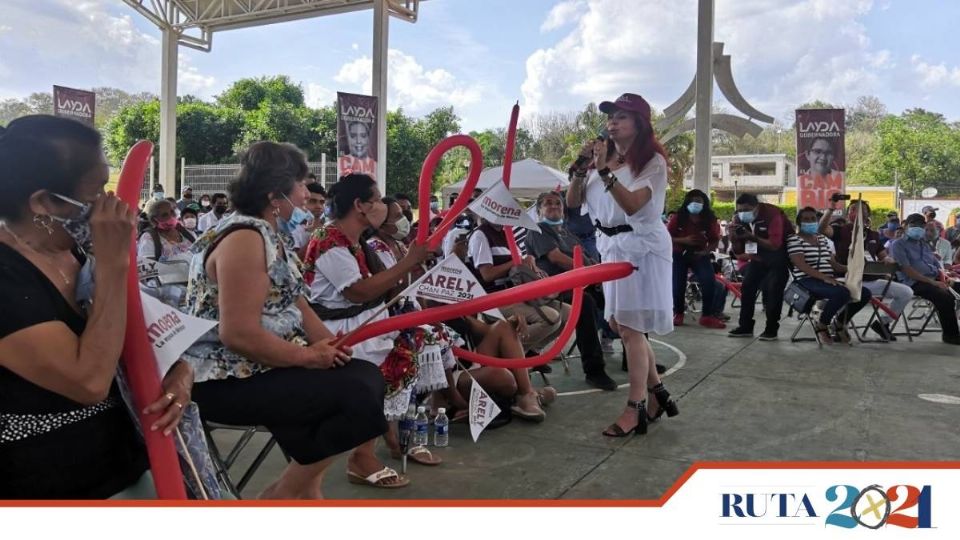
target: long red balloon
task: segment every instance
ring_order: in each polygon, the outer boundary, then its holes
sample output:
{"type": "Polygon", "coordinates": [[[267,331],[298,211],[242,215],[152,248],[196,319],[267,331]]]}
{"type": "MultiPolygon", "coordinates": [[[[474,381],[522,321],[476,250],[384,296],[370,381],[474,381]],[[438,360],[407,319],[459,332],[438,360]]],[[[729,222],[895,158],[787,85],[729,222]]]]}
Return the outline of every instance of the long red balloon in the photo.
{"type": "MultiPolygon", "coordinates": [[[[628,276],[633,270],[633,266],[626,262],[600,264],[568,271],[562,274],[490,294],[479,298],[460,303],[436,307],[385,319],[362,327],[345,340],[343,344],[349,346],[379,335],[394,331],[475,314],[491,309],[549,295],[558,291],[576,289],[590,284],[619,279],[628,276]]],[[[519,360],[513,360],[512,367],[523,367],[519,360]]]]}
{"type": "Polygon", "coordinates": [[[439,142],[428,154],[422,168],[418,186],[419,208],[418,227],[416,240],[418,244],[428,243],[430,250],[435,250],[440,244],[447,231],[466,208],[469,202],[470,196],[475,188],[482,170],[483,161],[482,152],[477,142],[472,138],[466,135],[458,134],[449,137],[439,142]],[[432,235],[428,239],[429,229],[429,200],[433,174],[444,153],[457,146],[464,146],[470,151],[471,157],[467,180],[461,192],[456,200],[432,235]]]}
{"type": "MultiPolygon", "coordinates": [[[[489,356],[457,347],[453,347],[454,354],[460,358],[473,362],[493,367],[516,368],[531,367],[547,363],[559,355],[562,349],[572,336],[582,309],[583,286],[573,288],[573,297],[570,312],[567,321],[560,334],[549,349],[535,356],[522,359],[507,359],[489,356]]],[[[574,250],[574,270],[583,267],[582,249],[579,245],[574,250]]]]}
{"type": "MultiPolygon", "coordinates": [[[[145,407],[161,396],[162,390],[153,350],[147,338],[146,327],[142,309],[137,271],[137,242],[133,242],[130,252],[130,269],[127,282],[127,320],[122,359],[144,434],[151,469],[158,497],[162,499],[187,499],[173,437],[164,437],[160,431],[152,431],[147,428],[159,418],[160,414],[146,415],[142,412],[145,407]]],[[[153,151],[153,144],[148,141],[139,141],[131,148],[123,162],[118,184],[117,196],[133,208],[137,208],[139,196],[148,162],[153,151]]]]}
{"type": "MultiPolygon", "coordinates": [[[[508,127],[504,159],[503,171],[502,176],[505,185],[509,190],[512,172],[512,164],[514,152],[519,109],[519,105],[515,104],[512,109],[510,121],[508,127]]],[[[518,245],[517,245],[512,226],[505,226],[504,229],[513,264],[520,265],[522,261],[518,245]]]]}

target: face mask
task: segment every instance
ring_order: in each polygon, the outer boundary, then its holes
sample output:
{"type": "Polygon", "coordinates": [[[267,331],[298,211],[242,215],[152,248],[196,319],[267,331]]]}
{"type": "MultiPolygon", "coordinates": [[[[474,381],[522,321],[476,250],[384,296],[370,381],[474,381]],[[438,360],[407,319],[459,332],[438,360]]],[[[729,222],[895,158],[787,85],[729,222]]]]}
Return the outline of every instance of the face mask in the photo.
{"type": "Polygon", "coordinates": [[[295,229],[312,218],[311,214],[305,210],[293,204],[285,194],[284,199],[293,206],[293,211],[289,220],[279,217],[277,220],[278,227],[284,232],[291,235],[295,229]]]}
{"type": "Polygon", "coordinates": [[[439,202],[431,202],[430,205],[430,209],[435,212],[439,210],[439,202]]]}
{"type": "Polygon", "coordinates": [[[166,220],[162,221],[158,221],[156,224],[156,228],[161,231],[169,231],[175,229],[178,223],[178,219],[175,217],[171,217],[166,220]]]}
{"type": "Polygon", "coordinates": [[[800,229],[802,234],[813,235],[817,234],[819,228],[819,224],[814,222],[815,223],[800,223],[800,229]]]}
{"type": "Polygon", "coordinates": [[[374,229],[379,229],[384,222],[387,216],[387,206],[381,202],[372,203],[370,210],[365,213],[366,217],[370,223],[370,227],[374,229]]]}
{"type": "Polygon", "coordinates": [[[919,240],[923,238],[925,231],[924,227],[911,226],[906,229],[906,236],[911,239],[915,240],[919,240]]]}
{"type": "Polygon", "coordinates": [[[204,208],[206,208],[210,207],[210,201],[208,200],[202,200],[201,202],[201,206],[204,208]]]}
{"type": "Polygon", "coordinates": [[[218,205],[214,207],[214,212],[217,216],[221,216],[226,212],[227,208],[226,206],[218,205]]]}
{"type": "Polygon", "coordinates": [[[193,230],[195,229],[197,224],[197,219],[195,218],[189,217],[183,219],[183,226],[189,230],[193,230]]]}
{"type": "Polygon", "coordinates": [[[397,231],[391,235],[394,239],[399,240],[403,240],[409,235],[410,231],[411,225],[405,216],[402,216],[395,224],[397,231]]]}
{"type": "Polygon", "coordinates": [[[753,222],[755,218],[753,211],[744,211],[742,212],[738,212],[738,216],[741,222],[745,224],[749,224],[753,222]]]}
{"type": "Polygon", "coordinates": [[[159,192],[154,192],[153,195],[154,200],[159,201],[164,199],[165,197],[165,193],[161,191],[157,191],[159,192]]]}
{"type": "Polygon", "coordinates": [[[565,222],[562,218],[557,220],[553,220],[545,218],[544,217],[541,221],[549,225],[557,226],[561,225],[565,222]]]}
{"type": "Polygon", "coordinates": [[[71,204],[80,208],[81,210],[78,216],[74,218],[63,218],[51,215],[51,218],[60,223],[65,232],[73,238],[79,248],[86,253],[92,252],[92,235],[90,225],[90,219],[92,211],[92,205],[88,203],[85,204],[68,197],[54,193],[54,195],[63,201],[71,204]]]}
{"type": "Polygon", "coordinates": [[[696,215],[700,214],[703,209],[703,203],[695,202],[691,202],[687,205],[687,209],[690,214],[696,215]]]}
{"type": "Polygon", "coordinates": [[[937,231],[930,231],[925,229],[925,237],[928,241],[933,242],[938,236],[937,231]]]}

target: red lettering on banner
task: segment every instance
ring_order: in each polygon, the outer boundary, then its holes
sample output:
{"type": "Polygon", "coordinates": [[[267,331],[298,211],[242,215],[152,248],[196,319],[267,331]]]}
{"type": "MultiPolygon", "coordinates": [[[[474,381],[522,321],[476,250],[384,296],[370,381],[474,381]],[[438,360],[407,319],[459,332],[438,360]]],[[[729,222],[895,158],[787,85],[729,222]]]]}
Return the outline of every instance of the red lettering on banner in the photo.
{"type": "Polygon", "coordinates": [[[521,214],[521,210],[520,209],[508,207],[501,204],[487,196],[484,196],[483,205],[495,213],[501,216],[519,218],[521,214]]]}

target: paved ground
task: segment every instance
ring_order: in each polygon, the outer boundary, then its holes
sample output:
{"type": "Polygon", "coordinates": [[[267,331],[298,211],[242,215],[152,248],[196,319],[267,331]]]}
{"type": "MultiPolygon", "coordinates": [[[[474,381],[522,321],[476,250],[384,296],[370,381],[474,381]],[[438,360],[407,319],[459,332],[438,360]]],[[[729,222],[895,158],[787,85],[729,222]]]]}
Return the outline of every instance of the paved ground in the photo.
{"type": "MultiPolygon", "coordinates": [[[[704,460],[960,460],[960,405],[922,400],[920,394],[960,395],[960,348],[941,344],[938,333],[926,333],[914,342],[878,343],[817,347],[815,343],[790,343],[787,339],[797,322],[785,321],[779,343],[727,338],[725,332],[698,327],[689,316],[687,325],[654,344],[660,362],[672,368],[665,381],[678,403],[682,414],[652,426],[647,436],[608,440],[599,432],[617,416],[626,398],[625,388],[614,392],[587,392],[576,359],[572,361],[573,373],[564,376],[561,364],[555,361],[551,382],[564,394],[548,410],[548,420],[538,425],[515,421],[501,429],[485,432],[474,445],[466,425],[453,426],[450,447],[439,451],[445,461],[439,468],[410,464],[411,486],[394,491],[347,484],[342,457],[326,476],[325,491],[329,498],[478,499],[503,498],[574,498],[643,499],[659,497],[693,461],[704,460]]],[[[251,498],[282,469],[284,462],[278,451],[273,452],[243,494],[251,498]]],[[[623,383],[619,352],[606,360],[609,373],[623,383]]],[[[388,459],[381,444],[380,456],[388,459]]]]}

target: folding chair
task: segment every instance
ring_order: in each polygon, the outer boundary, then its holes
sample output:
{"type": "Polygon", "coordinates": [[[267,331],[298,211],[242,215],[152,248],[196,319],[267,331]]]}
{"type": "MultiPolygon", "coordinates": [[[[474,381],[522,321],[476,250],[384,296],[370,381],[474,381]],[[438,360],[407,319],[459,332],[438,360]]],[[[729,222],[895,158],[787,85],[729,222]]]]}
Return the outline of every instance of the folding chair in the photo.
{"type": "Polygon", "coordinates": [[[699,283],[693,279],[692,280],[693,274],[689,275],[685,292],[685,299],[686,311],[694,313],[700,313],[703,301],[702,294],[702,290],[699,283]]]}
{"type": "Polygon", "coordinates": [[[796,311],[798,319],[799,323],[790,336],[791,343],[802,342],[808,342],[815,341],[818,345],[818,347],[822,347],[822,343],[816,329],[814,322],[814,316],[819,316],[819,307],[824,301],[818,300],[812,304],[810,309],[804,312],[798,311],[795,310],[792,304],[793,298],[789,298],[787,292],[785,292],[784,301],[789,308],[787,316],[789,318],[796,311]],[[809,325],[813,333],[813,337],[797,337],[805,325],[809,325]]]}
{"type": "MultiPolygon", "coordinates": [[[[234,426],[204,421],[203,425],[212,461],[216,470],[216,476],[221,485],[237,499],[241,499],[241,493],[276,445],[276,441],[266,428],[259,426],[234,426]],[[267,433],[269,438],[262,448],[258,451],[253,461],[242,474],[238,482],[234,482],[230,475],[230,470],[242,452],[250,443],[257,433],[267,433]],[[241,432],[240,438],[230,449],[225,458],[221,453],[219,448],[213,438],[213,434],[216,430],[241,432]]],[[[292,462],[288,454],[281,449],[287,463],[292,462]]]]}
{"type": "Polygon", "coordinates": [[[882,300],[888,291],[899,267],[896,263],[888,263],[869,261],[864,265],[864,277],[874,277],[887,280],[882,293],[871,297],[869,305],[872,309],[871,315],[862,327],[858,327],[851,316],[848,325],[853,331],[860,343],[886,343],[890,341],[882,336],[878,339],[870,339],[866,337],[873,323],[881,320],[881,311],[894,321],[890,328],[891,332],[900,315],[892,311],[882,300]]]}

